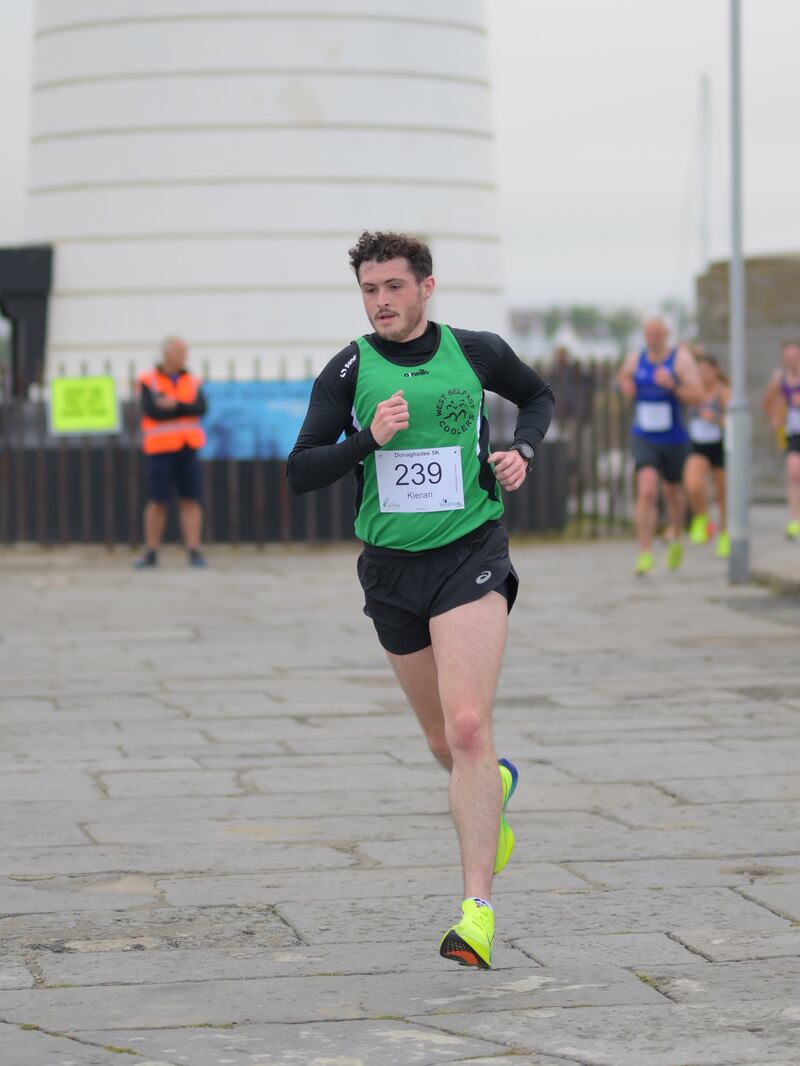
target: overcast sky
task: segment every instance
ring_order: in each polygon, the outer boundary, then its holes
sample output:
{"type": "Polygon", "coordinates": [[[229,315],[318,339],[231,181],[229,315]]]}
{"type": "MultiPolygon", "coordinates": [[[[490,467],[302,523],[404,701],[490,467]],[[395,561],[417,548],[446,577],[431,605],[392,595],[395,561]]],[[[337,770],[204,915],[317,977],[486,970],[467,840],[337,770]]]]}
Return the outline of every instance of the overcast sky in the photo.
{"type": "MultiPolygon", "coordinates": [[[[689,296],[692,274],[698,265],[699,81],[704,73],[712,80],[711,256],[724,257],[728,247],[728,0],[487,0],[497,136],[497,165],[510,302],[534,305],[580,302],[656,304],[668,296],[689,296]]],[[[798,71],[800,0],[744,0],[744,41],[746,250],[751,253],[800,249],[800,215],[797,190],[800,173],[800,77],[798,71]]],[[[22,240],[33,0],[0,0],[0,245],[22,240]]]]}

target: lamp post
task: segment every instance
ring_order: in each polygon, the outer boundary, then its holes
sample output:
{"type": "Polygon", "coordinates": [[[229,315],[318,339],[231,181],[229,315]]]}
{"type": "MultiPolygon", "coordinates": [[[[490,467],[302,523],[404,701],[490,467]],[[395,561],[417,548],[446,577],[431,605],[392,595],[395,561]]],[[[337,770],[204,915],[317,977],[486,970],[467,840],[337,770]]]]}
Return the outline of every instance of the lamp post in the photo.
{"type": "Polygon", "coordinates": [[[731,585],[746,583],[749,579],[750,533],[749,529],[750,487],[751,420],[747,399],[745,341],[745,279],[742,249],[741,40],[741,0],[730,0],[731,150],[731,249],[729,279],[730,354],[732,393],[728,409],[726,443],[729,477],[729,529],[731,545],[728,574],[731,585]]]}

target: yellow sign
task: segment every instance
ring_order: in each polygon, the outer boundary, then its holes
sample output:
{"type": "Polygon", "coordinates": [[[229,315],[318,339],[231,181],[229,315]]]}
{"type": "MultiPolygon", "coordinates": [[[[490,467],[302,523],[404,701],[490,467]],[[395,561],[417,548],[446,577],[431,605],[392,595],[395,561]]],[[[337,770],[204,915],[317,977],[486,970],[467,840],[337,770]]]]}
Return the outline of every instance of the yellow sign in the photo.
{"type": "Polygon", "coordinates": [[[49,427],[51,434],[117,434],[120,430],[119,408],[114,378],[110,376],[84,376],[86,377],[55,378],[50,380],[49,427]]]}

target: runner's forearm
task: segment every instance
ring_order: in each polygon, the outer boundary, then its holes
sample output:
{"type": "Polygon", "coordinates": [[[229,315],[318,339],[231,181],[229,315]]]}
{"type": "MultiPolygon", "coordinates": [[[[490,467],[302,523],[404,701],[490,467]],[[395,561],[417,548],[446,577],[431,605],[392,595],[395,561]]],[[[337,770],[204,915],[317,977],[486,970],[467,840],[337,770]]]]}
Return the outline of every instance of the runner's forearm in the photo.
{"type": "Polygon", "coordinates": [[[308,439],[308,434],[302,434],[288,459],[287,474],[290,487],[295,493],[300,494],[324,488],[340,479],[354,469],[357,464],[378,448],[368,427],[338,443],[332,444],[313,444],[308,439]]]}
{"type": "Polygon", "coordinates": [[[514,439],[527,441],[532,447],[537,448],[543,439],[551,423],[555,407],[555,398],[549,386],[545,386],[545,391],[538,395],[530,398],[520,408],[515,430],[514,439]]]}

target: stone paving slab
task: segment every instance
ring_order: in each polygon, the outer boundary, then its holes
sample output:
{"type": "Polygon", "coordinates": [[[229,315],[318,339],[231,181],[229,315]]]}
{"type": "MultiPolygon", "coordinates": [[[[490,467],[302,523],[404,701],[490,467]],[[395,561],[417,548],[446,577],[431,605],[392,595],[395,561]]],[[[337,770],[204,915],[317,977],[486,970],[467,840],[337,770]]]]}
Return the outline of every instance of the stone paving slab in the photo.
{"type": "MultiPolygon", "coordinates": [[[[312,793],[282,795],[176,796],[169,798],[170,821],[198,823],[205,821],[253,821],[259,819],[305,821],[329,817],[333,808],[337,817],[364,815],[364,796],[343,791],[312,793]]],[[[67,812],[64,806],[46,802],[0,805],[0,824],[50,823],[54,819],[103,824],[142,822],[157,825],[165,804],[164,797],[100,797],[96,799],[71,803],[67,812]]],[[[447,781],[443,776],[439,787],[407,793],[384,792],[370,797],[369,810],[380,811],[381,816],[402,815],[407,817],[440,815],[447,811],[447,796],[441,785],[447,781]]],[[[402,820],[397,820],[397,827],[402,826],[402,820]]]]}
{"type": "Polygon", "coordinates": [[[435,980],[411,982],[405,974],[315,976],[294,978],[166,983],[155,986],[109,986],[0,992],[0,1013],[7,1021],[24,1022],[34,1013],[40,1025],[49,1030],[78,1033],[92,1025],[92,1018],[103,1017],[103,1027],[112,1030],[132,1028],[149,1029],[190,1026],[351,1020],[391,1016],[428,1015],[435,1018],[461,1011],[492,1010],[502,1003],[503,1012],[522,1007],[556,1005],[564,1007],[662,1002],[660,993],[625,970],[561,968],[531,973],[514,969],[481,983],[482,973],[465,973],[439,959],[435,980]]]}
{"type": "MultiPolygon", "coordinates": [[[[287,855],[292,856],[292,845],[299,843],[344,842],[352,840],[355,816],[345,817],[336,815],[330,817],[300,818],[270,818],[217,820],[205,819],[152,822],[143,820],[132,825],[118,820],[106,823],[88,822],[84,828],[100,844],[128,844],[197,842],[210,844],[239,839],[265,842],[265,869],[269,869],[266,843],[274,841],[275,862],[286,865],[279,855],[285,850],[287,855]]],[[[359,817],[359,838],[366,842],[376,840],[393,848],[393,841],[407,841],[408,853],[402,865],[416,865],[412,848],[417,847],[430,857],[432,853],[429,837],[452,824],[442,806],[439,813],[422,816],[408,815],[401,816],[370,814],[359,817]]],[[[442,859],[458,860],[457,845],[455,850],[442,848],[442,859]]],[[[431,862],[437,866],[434,855],[431,862]]]]}
{"type": "Polygon", "coordinates": [[[3,856],[7,853],[6,849],[10,849],[22,843],[28,848],[51,846],[57,849],[65,846],[86,844],[88,840],[86,833],[76,824],[66,820],[63,816],[55,820],[26,819],[22,821],[0,821],[0,871],[3,867],[3,856]]]}
{"type": "Polygon", "coordinates": [[[34,986],[34,977],[22,958],[14,958],[5,954],[0,960],[0,990],[29,988],[34,986]]]}
{"type": "Polygon", "coordinates": [[[652,888],[698,886],[743,886],[785,880],[800,881],[800,854],[792,856],[761,857],[751,862],[738,862],[727,859],[671,859],[584,863],[571,863],[568,869],[599,888],[652,888]]]}
{"type": "Polygon", "coordinates": [[[740,894],[746,899],[755,901],[793,922],[800,923],[800,877],[795,881],[790,883],[774,884],[759,884],[740,890],[740,894]]]}
{"type": "Polygon", "coordinates": [[[102,950],[117,942],[124,946],[196,948],[227,945],[237,939],[249,948],[273,949],[296,946],[300,940],[274,908],[267,906],[254,907],[180,908],[163,907],[138,909],[134,911],[97,910],[89,914],[77,912],[42,913],[0,917],[0,945],[6,953],[17,954],[32,951],[83,951],[102,950]]]}
{"type": "Polygon", "coordinates": [[[132,884],[135,879],[85,882],[43,880],[28,884],[15,882],[7,878],[0,878],[0,938],[2,934],[2,919],[9,914],[30,914],[61,913],[67,911],[120,909],[141,906],[144,901],[155,898],[155,885],[143,893],[140,886],[132,884]]]}
{"type": "Polygon", "coordinates": [[[505,1011],[480,1017],[464,1014],[427,1022],[451,1032],[477,1036],[483,1039],[500,1039],[511,1047],[525,1052],[531,1048],[592,1066],[734,1066],[795,1062],[800,1030],[800,1008],[779,1006],[767,1001],[700,1007],[664,1003],[661,1007],[591,1007],[568,1011],[543,1010],[505,1011]]]}
{"type": "Polygon", "coordinates": [[[234,795],[245,790],[235,773],[197,769],[184,772],[131,772],[101,773],[98,779],[110,797],[135,797],[139,796],[158,797],[185,796],[234,795]]]}
{"type": "MultiPolygon", "coordinates": [[[[159,880],[158,889],[171,905],[215,906],[223,904],[276,903],[295,900],[301,896],[307,900],[352,900],[369,898],[386,899],[401,887],[410,899],[442,895],[451,897],[458,880],[458,872],[410,868],[399,874],[379,868],[367,869],[359,867],[328,872],[324,880],[310,881],[306,872],[280,875],[233,875],[159,880]]],[[[506,868],[503,874],[504,891],[526,892],[583,891],[589,886],[586,881],[555,864],[519,864],[506,868]]]]}
{"type": "MultiPolygon", "coordinates": [[[[477,1055],[492,1054],[491,1062],[503,1064],[492,1053],[504,1051],[502,1046],[492,1042],[455,1036],[420,1025],[410,1025],[400,1020],[327,1022],[304,1025],[252,1025],[242,1032],[210,1028],[201,1030],[171,1029],[156,1033],[143,1033],[136,1030],[116,1032],[114,1038],[140,1053],[168,1057],[169,1061],[194,1066],[217,1066],[222,1062],[254,1066],[372,1066],[377,1063],[402,1063],[411,1066],[435,1066],[440,1063],[469,1062],[474,1063],[477,1055]]],[[[82,1034],[96,1041],[104,1038],[104,1032],[82,1034]]],[[[524,1060],[513,1058],[513,1066],[525,1066],[524,1060]]]]}
{"type": "MultiPolygon", "coordinates": [[[[68,947],[54,951],[37,953],[36,964],[44,986],[73,985],[108,985],[180,983],[190,978],[198,981],[370,974],[426,973],[426,981],[433,982],[440,976],[442,964],[431,948],[430,939],[393,944],[388,951],[385,943],[352,944],[346,953],[337,945],[296,945],[278,950],[241,944],[220,944],[211,949],[200,947],[163,947],[155,937],[120,937],[103,941],[70,941],[68,947]]],[[[522,950],[506,944],[493,965],[495,972],[520,969],[529,974],[539,966],[522,950]]],[[[33,980],[23,983],[20,976],[19,982],[6,986],[12,988],[32,987],[33,980]]],[[[604,960],[598,959],[593,965],[602,965],[604,960]]]]}
{"type": "Polygon", "coordinates": [[[683,944],[662,933],[604,933],[599,935],[585,934],[580,935],[562,934],[555,936],[533,936],[516,939],[512,945],[545,967],[569,965],[593,966],[612,965],[636,970],[657,964],[682,963],[688,958],[696,959],[683,944]]]}
{"type": "Polygon", "coordinates": [[[800,957],[800,927],[796,926],[785,931],[755,932],[748,930],[722,930],[714,928],[678,929],[672,935],[691,951],[712,961],[718,962],[787,957],[800,957]]]}
{"type": "Polygon", "coordinates": [[[137,1054],[121,1056],[118,1048],[94,1046],[80,1040],[51,1035],[31,1029],[23,1029],[18,1026],[0,1023],[0,1061],[9,1066],[22,1066],[27,1063],[33,1066],[119,1066],[121,1060],[128,1066],[173,1066],[175,1060],[171,1063],[161,1059],[157,1060],[148,1056],[144,1058],[137,1054]]]}
{"type": "Polygon", "coordinates": [[[98,785],[89,775],[78,772],[51,772],[45,775],[33,772],[11,772],[0,774],[0,803],[48,800],[53,799],[74,799],[100,797],[102,793],[98,785]]]}
{"type": "MultiPolygon", "coordinates": [[[[720,928],[765,929],[787,929],[789,924],[786,920],[726,889],[710,887],[699,896],[695,890],[666,889],[662,891],[592,891],[537,894],[507,892],[498,882],[496,889],[496,927],[498,934],[514,939],[557,927],[575,932],[669,932],[674,928],[687,925],[687,919],[704,917],[704,924],[720,928]]],[[[348,936],[351,941],[378,940],[392,941],[407,928],[408,918],[402,907],[403,898],[377,900],[354,900],[348,910],[348,936]]],[[[337,914],[341,911],[337,902],[304,902],[283,903],[281,911],[293,926],[310,942],[331,943],[339,936],[337,914]]],[[[438,904],[438,898],[433,896],[429,902],[438,904]]]]}
{"type": "Polygon", "coordinates": [[[645,976],[665,995],[676,1002],[692,1004],[726,1003],[733,997],[739,1001],[754,1000],[797,1001],[797,993],[800,986],[800,957],[708,963],[693,959],[687,953],[687,960],[680,965],[648,966],[645,976]]]}
{"type": "Polygon", "coordinates": [[[28,848],[0,853],[0,870],[7,875],[37,877],[60,874],[89,874],[107,872],[153,873],[165,876],[169,874],[230,874],[290,869],[294,863],[299,869],[313,859],[307,868],[319,870],[345,867],[354,861],[353,857],[329,847],[300,844],[272,846],[262,838],[239,834],[228,834],[229,843],[206,842],[109,846],[54,847],[50,851],[28,848]]]}
{"type": "Polygon", "coordinates": [[[711,777],[704,779],[678,779],[662,780],[661,785],[683,802],[697,804],[719,802],[758,801],[763,800],[800,799],[800,772],[758,776],[744,776],[738,779],[711,777]]]}
{"type": "Polygon", "coordinates": [[[606,753],[561,755],[557,761],[560,767],[581,780],[588,782],[658,782],[678,778],[730,777],[734,778],[793,772],[798,764],[796,751],[772,748],[759,751],[722,751],[709,744],[705,750],[676,750],[671,746],[662,753],[639,750],[632,761],[626,762],[622,757],[619,762],[610,764],[606,753]]]}

